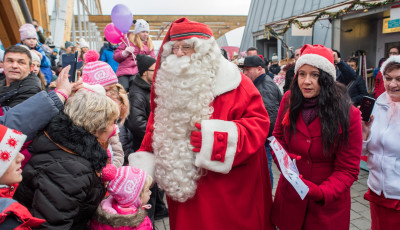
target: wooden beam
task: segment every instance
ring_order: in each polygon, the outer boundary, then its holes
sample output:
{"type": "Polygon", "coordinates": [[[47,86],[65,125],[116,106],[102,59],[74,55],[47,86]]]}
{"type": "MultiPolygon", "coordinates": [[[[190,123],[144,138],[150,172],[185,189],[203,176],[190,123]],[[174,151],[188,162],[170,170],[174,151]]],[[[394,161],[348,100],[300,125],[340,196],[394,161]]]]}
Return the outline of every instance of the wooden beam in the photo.
{"type": "Polygon", "coordinates": [[[68,0],[66,12],[65,21],[64,38],[64,42],[66,41],[70,41],[71,37],[72,19],[74,11],[74,1],[76,0],[68,0]]]}
{"type": "Polygon", "coordinates": [[[32,18],[32,19],[36,19],[41,27],[43,28],[47,37],[50,34],[45,32],[48,32],[49,30],[49,19],[47,7],[47,0],[26,0],[26,2],[30,11],[32,18]]]}
{"type": "Polygon", "coordinates": [[[102,10],[100,0],[95,0],[95,4],[96,4],[98,10],[98,14],[101,15],[102,15],[102,10]]]}
{"type": "Polygon", "coordinates": [[[14,45],[20,42],[20,38],[19,29],[21,25],[25,23],[25,19],[24,18],[18,1],[14,0],[0,0],[0,38],[2,41],[4,48],[14,45]]]}

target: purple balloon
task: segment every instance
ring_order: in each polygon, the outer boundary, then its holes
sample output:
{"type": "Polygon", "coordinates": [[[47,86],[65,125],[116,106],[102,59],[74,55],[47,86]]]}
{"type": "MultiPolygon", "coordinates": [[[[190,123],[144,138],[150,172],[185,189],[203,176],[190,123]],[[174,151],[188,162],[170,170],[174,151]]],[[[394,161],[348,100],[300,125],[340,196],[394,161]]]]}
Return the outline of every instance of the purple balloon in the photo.
{"type": "Polygon", "coordinates": [[[107,40],[111,43],[117,44],[121,42],[124,36],[124,34],[116,28],[114,24],[113,23],[109,23],[105,28],[104,30],[104,34],[107,40]]]}
{"type": "Polygon", "coordinates": [[[131,12],[128,7],[123,4],[118,4],[114,6],[111,13],[111,17],[113,24],[114,22],[115,27],[119,29],[120,31],[124,33],[128,33],[129,30],[132,25],[133,21],[133,16],[131,12]]]}

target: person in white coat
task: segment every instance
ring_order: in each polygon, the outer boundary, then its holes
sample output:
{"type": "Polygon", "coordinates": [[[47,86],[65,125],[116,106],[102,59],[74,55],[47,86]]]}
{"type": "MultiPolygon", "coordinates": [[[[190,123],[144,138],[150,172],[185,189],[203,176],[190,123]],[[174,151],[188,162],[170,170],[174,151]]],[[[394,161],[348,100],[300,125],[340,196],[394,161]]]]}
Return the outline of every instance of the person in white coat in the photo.
{"type": "Polygon", "coordinates": [[[384,62],[380,70],[383,76],[385,91],[382,95],[377,98],[372,114],[370,122],[363,122],[363,154],[368,155],[368,160],[367,164],[370,171],[368,179],[368,185],[369,189],[365,195],[364,198],[370,201],[371,217],[371,229],[375,230],[380,229],[398,229],[400,225],[400,144],[399,140],[400,134],[400,56],[393,56],[384,62]]]}

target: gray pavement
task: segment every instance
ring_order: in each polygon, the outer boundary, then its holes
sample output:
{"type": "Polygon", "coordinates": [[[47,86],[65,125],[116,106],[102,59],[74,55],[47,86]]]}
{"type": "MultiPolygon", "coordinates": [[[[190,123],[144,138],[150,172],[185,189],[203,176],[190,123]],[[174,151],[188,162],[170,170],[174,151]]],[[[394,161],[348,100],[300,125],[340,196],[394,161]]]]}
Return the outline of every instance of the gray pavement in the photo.
{"type": "MultiPolygon", "coordinates": [[[[367,190],[367,185],[368,171],[361,169],[359,176],[358,181],[355,182],[351,188],[351,212],[350,216],[351,220],[350,226],[350,230],[366,230],[371,229],[371,222],[369,206],[369,201],[364,200],[363,196],[367,190]]],[[[169,223],[169,218],[163,218],[165,219],[155,221],[154,226],[154,230],[170,230],[169,223]]],[[[273,165],[272,169],[273,171],[274,177],[273,196],[276,190],[277,184],[280,174],[280,173],[275,164],[271,164],[273,165]]]]}

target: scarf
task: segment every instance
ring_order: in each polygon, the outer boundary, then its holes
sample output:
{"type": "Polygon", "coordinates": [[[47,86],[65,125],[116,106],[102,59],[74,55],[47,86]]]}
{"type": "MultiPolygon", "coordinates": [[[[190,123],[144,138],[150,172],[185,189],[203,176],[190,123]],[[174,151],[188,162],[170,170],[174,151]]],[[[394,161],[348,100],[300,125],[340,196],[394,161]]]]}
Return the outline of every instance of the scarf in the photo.
{"type": "Polygon", "coordinates": [[[318,116],[318,97],[313,97],[315,98],[305,98],[303,99],[302,110],[301,112],[303,120],[307,126],[318,116]]]}

